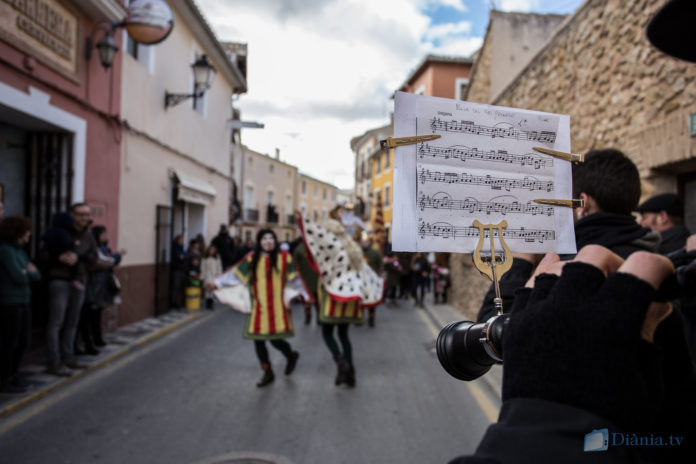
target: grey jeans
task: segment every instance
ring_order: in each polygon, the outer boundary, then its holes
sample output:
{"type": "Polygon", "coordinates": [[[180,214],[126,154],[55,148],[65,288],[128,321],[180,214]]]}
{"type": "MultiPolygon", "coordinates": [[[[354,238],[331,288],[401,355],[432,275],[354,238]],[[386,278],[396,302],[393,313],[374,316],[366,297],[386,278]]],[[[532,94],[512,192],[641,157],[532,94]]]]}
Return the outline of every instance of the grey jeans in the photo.
{"type": "Polygon", "coordinates": [[[63,362],[69,362],[74,360],[74,341],[79,320],[80,312],[84,299],[84,291],[75,287],[71,281],[56,279],[49,281],[49,310],[46,339],[47,351],[47,367],[57,367],[63,362]]]}

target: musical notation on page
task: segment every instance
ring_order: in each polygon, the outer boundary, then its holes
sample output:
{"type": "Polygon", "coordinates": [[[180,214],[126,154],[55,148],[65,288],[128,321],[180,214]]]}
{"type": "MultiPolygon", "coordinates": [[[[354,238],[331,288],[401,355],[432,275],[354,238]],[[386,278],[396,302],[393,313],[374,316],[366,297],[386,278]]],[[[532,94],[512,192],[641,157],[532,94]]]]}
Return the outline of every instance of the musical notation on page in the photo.
{"type": "Polygon", "coordinates": [[[428,157],[434,158],[453,159],[458,159],[463,162],[469,161],[482,161],[513,164],[517,164],[523,166],[529,166],[535,169],[549,168],[554,166],[554,161],[552,158],[533,153],[519,154],[511,153],[506,150],[488,150],[458,145],[446,147],[438,146],[427,143],[421,143],[418,148],[418,155],[421,160],[428,157]]]}
{"type": "Polygon", "coordinates": [[[422,212],[426,209],[447,210],[455,210],[466,211],[471,214],[476,213],[484,213],[489,216],[492,213],[498,213],[503,215],[512,214],[544,215],[551,216],[554,214],[554,206],[542,205],[529,201],[525,203],[518,201],[514,196],[506,196],[495,198],[490,201],[480,201],[476,198],[470,197],[463,199],[454,199],[448,194],[444,192],[439,192],[431,196],[429,195],[421,194],[417,204],[422,212]],[[513,201],[502,201],[503,198],[508,198],[513,201]]]}
{"type": "Polygon", "coordinates": [[[517,178],[497,177],[490,175],[476,175],[465,173],[457,174],[459,173],[444,171],[432,171],[422,167],[418,171],[418,179],[421,184],[431,183],[464,184],[490,187],[493,190],[503,190],[510,191],[514,189],[521,190],[553,192],[554,188],[554,184],[553,180],[540,180],[531,176],[526,176],[521,179],[517,178]]]}
{"type": "Polygon", "coordinates": [[[503,122],[492,126],[481,124],[477,124],[472,121],[458,120],[446,120],[436,117],[431,119],[430,126],[431,130],[436,131],[459,132],[471,135],[479,135],[492,138],[503,138],[552,144],[556,141],[557,132],[549,131],[541,131],[517,129],[511,124],[503,122]]]}
{"type": "MultiPolygon", "coordinates": [[[[441,239],[472,238],[478,238],[480,233],[478,227],[455,226],[446,222],[439,222],[433,223],[425,222],[421,222],[418,227],[418,234],[420,238],[431,237],[441,239]]],[[[523,227],[516,229],[503,229],[503,238],[507,240],[522,240],[525,242],[537,242],[542,243],[549,240],[555,240],[555,230],[529,229],[523,227]]],[[[489,238],[489,231],[485,230],[485,238],[489,238]]]]}
{"type": "Polygon", "coordinates": [[[392,189],[394,194],[391,234],[394,250],[470,253],[477,249],[480,231],[473,225],[475,221],[493,224],[507,223],[502,237],[509,242],[511,252],[535,253],[575,251],[572,210],[547,203],[538,203],[535,199],[572,199],[572,174],[569,162],[534,148],[570,153],[570,118],[566,115],[480,104],[397,92],[395,99],[394,137],[437,136],[435,140],[419,140],[409,145],[398,147],[394,154],[392,189]]]}

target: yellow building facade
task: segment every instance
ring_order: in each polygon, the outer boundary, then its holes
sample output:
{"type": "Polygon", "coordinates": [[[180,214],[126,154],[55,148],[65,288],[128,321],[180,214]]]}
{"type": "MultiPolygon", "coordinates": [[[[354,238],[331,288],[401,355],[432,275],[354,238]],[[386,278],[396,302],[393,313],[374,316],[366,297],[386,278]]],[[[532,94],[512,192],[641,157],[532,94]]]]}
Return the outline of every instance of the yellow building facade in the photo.
{"type": "Polygon", "coordinates": [[[392,215],[393,195],[393,179],[394,149],[382,150],[378,147],[370,156],[370,162],[372,170],[372,176],[371,180],[372,190],[372,195],[370,199],[371,207],[370,222],[372,223],[368,226],[371,230],[373,227],[377,211],[376,207],[379,197],[382,203],[383,217],[387,241],[391,242],[392,215]]]}

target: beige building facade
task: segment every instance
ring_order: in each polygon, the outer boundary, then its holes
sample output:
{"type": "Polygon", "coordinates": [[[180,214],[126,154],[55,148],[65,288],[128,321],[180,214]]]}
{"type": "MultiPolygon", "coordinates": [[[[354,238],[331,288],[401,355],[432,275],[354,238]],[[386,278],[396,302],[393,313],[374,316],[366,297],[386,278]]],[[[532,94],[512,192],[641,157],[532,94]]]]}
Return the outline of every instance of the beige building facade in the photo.
{"type": "Polygon", "coordinates": [[[242,145],[241,156],[241,162],[239,167],[240,177],[241,204],[242,208],[241,223],[238,227],[240,236],[244,241],[256,239],[257,232],[263,228],[271,228],[276,234],[279,241],[291,242],[297,235],[293,213],[296,205],[295,192],[299,177],[297,167],[281,161],[279,151],[273,157],[255,151],[242,145]]]}
{"type": "Polygon", "coordinates": [[[119,273],[123,286],[122,324],[146,317],[155,303],[155,312],[163,312],[169,309],[168,272],[172,240],[178,235],[183,235],[185,242],[201,234],[208,243],[217,232],[219,225],[228,222],[231,179],[230,175],[231,103],[233,95],[246,91],[246,77],[228,57],[192,0],[173,0],[168,2],[174,12],[175,28],[165,42],[151,48],[126,43],[123,64],[122,116],[123,128],[120,198],[119,245],[128,250],[119,273]],[[191,65],[205,54],[216,72],[210,88],[201,97],[189,98],[173,106],[165,107],[165,93],[194,94],[194,83],[191,65]]]}
{"type": "Polygon", "coordinates": [[[297,204],[297,209],[301,212],[304,217],[308,217],[312,220],[322,222],[328,218],[328,214],[338,203],[338,189],[335,185],[319,180],[304,173],[300,172],[298,176],[298,181],[296,190],[297,204]]]}

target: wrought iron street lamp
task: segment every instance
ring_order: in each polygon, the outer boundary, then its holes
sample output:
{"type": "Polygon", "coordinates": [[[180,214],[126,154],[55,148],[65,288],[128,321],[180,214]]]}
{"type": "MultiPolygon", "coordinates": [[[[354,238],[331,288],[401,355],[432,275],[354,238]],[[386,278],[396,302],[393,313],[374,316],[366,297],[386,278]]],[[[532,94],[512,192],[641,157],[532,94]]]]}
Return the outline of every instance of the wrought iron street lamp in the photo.
{"type": "Polygon", "coordinates": [[[206,55],[201,55],[191,66],[194,76],[194,92],[190,94],[176,94],[165,91],[165,109],[171,106],[174,106],[190,98],[201,98],[205,92],[211,85],[215,70],[208,60],[206,55]]]}

